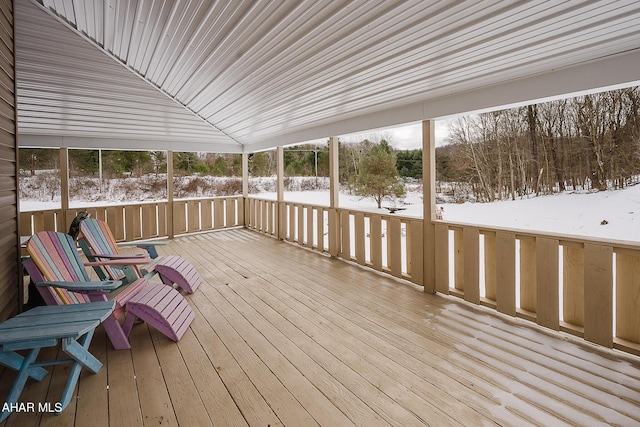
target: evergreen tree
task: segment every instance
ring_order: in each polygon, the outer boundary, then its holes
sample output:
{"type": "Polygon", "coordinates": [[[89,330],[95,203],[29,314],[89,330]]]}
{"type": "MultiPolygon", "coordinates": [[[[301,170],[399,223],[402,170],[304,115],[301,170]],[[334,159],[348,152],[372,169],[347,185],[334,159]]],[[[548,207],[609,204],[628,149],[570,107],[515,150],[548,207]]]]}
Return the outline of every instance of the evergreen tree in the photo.
{"type": "Polygon", "coordinates": [[[380,209],[383,199],[393,196],[400,197],[404,195],[404,187],[399,178],[395,160],[388,144],[384,140],[372,147],[370,151],[361,159],[359,166],[359,172],[355,177],[354,185],[356,194],[367,197],[373,198],[380,209]]]}
{"type": "Polygon", "coordinates": [[[195,153],[191,152],[176,152],[174,155],[174,168],[179,171],[186,173],[193,173],[194,169],[197,162],[197,157],[195,153]]]}
{"type": "Polygon", "coordinates": [[[267,154],[264,152],[257,152],[250,155],[250,169],[252,176],[270,176],[268,164],[267,159],[267,154]]]}
{"type": "Polygon", "coordinates": [[[422,150],[420,149],[412,150],[402,151],[396,152],[396,164],[400,177],[408,177],[417,179],[422,178],[422,150]]]}
{"type": "Polygon", "coordinates": [[[151,162],[153,167],[153,171],[156,175],[156,176],[160,173],[165,173],[167,168],[167,162],[166,153],[163,151],[151,151],[150,154],[151,162]]]}
{"type": "Polygon", "coordinates": [[[74,149],[69,151],[69,161],[70,171],[72,176],[78,176],[95,175],[99,170],[99,151],[97,150],[74,149]]]}
{"type": "Polygon", "coordinates": [[[19,148],[19,167],[24,170],[29,170],[31,176],[35,175],[35,170],[52,169],[57,169],[58,167],[59,149],[36,148],[34,149],[23,148],[19,148]]]}
{"type": "Polygon", "coordinates": [[[226,176],[228,167],[227,168],[227,163],[226,159],[222,156],[218,156],[214,161],[212,168],[212,174],[215,176],[220,176],[218,177],[226,176]]]}

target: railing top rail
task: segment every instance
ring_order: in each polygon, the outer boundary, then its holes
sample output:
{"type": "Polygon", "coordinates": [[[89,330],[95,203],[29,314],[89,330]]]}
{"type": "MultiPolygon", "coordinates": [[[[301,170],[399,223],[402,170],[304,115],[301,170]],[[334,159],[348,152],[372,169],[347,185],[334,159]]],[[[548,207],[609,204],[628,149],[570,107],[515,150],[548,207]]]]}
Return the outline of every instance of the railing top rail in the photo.
{"type": "MultiPolygon", "coordinates": [[[[169,200],[163,199],[162,200],[148,201],[125,202],[119,203],[100,204],[100,202],[98,202],[89,206],[84,205],[78,206],[71,205],[68,210],[71,210],[105,208],[113,207],[132,206],[159,204],[167,204],[169,200]]],[[[239,199],[244,197],[241,195],[233,195],[231,196],[199,197],[200,198],[187,198],[173,199],[178,202],[195,200],[202,201],[209,200],[232,199],[239,199]]],[[[28,213],[49,212],[60,211],[62,207],[57,207],[53,208],[32,210],[21,210],[20,213],[28,213]]]]}
{"type": "MultiPolygon", "coordinates": [[[[423,220],[421,217],[413,216],[406,216],[397,214],[376,212],[371,210],[363,210],[346,207],[333,208],[339,212],[347,212],[351,214],[361,213],[365,215],[365,217],[370,216],[379,216],[387,220],[395,218],[399,218],[403,221],[423,220]]],[[[317,209],[327,210],[328,209],[332,209],[330,206],[297,201],[285,200],[282,203],[295,206],[305,206],[317,209]]],[[[274,203],[277,203],[277,200],[252,196],[249,196],[249,199],[274,203]]]]}
{"type": "Polygon", "coordinates": [[[611,239],[599,237],[583,236],[534,230],[528,230],[505,227],[499,227],[488,225],[460,222],[455,222],[443,220],[434,220],[433,224],[443,224],[453,228],[458,228],[471,227],[479,229],[481,234],[489,232],[506,232],[513,233],[519,237],[544,237],[556,239],[563,243],[589,243],[605,245],[625,249],[640,250],[640,242],[611,239]]]}
{"type": "Polygon", "coordinates": [[[237,199],[242,198],[244,197],[240,193],[240,195],[221,196],[205,197],[201,197],[179,198],[174,198],[174,202],[179,201],[195,201],[210,200],[231,199],[237,199]]]}

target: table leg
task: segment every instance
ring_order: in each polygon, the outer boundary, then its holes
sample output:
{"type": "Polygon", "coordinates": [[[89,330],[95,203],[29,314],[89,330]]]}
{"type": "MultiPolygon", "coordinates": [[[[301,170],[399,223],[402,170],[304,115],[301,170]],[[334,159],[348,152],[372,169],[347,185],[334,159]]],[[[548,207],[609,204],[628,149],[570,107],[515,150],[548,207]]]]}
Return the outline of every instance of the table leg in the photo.
{"type": "MultiPolygon", "coordinates": [[[[29,352],[22,362],[18,375],[14,382],[5,403],[8,404],[10,409],[12,405],[16,404],[29,376],[31,364],[35,362],[41,348],[33,348],[29,352]]],[[[4,411],[4,409],[0,415],[0,422],[4,421],[10,414],[12,410],[4,411]]]]}

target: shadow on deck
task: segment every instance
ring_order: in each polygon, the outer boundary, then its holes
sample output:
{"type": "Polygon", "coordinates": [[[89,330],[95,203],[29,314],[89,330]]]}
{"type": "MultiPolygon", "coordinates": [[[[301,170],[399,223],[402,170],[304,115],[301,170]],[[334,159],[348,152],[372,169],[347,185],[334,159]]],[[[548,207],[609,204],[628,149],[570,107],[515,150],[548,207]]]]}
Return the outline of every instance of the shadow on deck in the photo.
{"type": "MultiPolygon", "coordinates": [[[[447,297],[427,294],[417,287],[242,229],[179,237],[163,250],[189,258],[205,281],[189,299],[197,316],[180,343],[173,343],[143,323],[133,327],[131,351],[114,351],[99,328],[90,350],[106,365],[98,374],[82,373],[76,397],[61,416],[36,411],[10,415],[5,425],[119,426],[124,425],[229,425],[271,426],[422,425],[636,425],[640,423],[640,359],[594,346],[447,297]]],[[[59,396],[66,377],[63,364],[41,382],[29,382],[22,396],[22,402],[53,402],[59,396]]],[[[0,396],[5,397],[15,373],[1,370],[0,396]]]]}

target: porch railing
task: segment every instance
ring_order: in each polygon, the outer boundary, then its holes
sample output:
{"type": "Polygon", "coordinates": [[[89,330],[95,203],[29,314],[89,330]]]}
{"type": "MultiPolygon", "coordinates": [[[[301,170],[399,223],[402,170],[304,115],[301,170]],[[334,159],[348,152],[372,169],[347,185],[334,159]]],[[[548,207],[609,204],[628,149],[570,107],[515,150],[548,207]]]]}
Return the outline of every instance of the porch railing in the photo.
{"type": "MultiPolygon", "coordinates": [[[[435,287],[437,292],[450,295],[534,322],[549,329],[564,331],[601,345],[640,354],[640,265],[640,244],[633,242],[616,242],[537,232],[531,232],[440,221],[435,221],[435,287]]],[[[298,203],[250,198],[247,202],[249,211],[246,227],[325,253],[403,278],[419,285],[423,285],[423,219],[298,203]]]]}
{"type": "MultiPolygon", "coordinates": [[[[528,320],[550,329],[564,331],[598,344],[640,354],[640,243],[587,238],[439,221],[435,221],[435,290],[514,316],[528,320]]],[[[226,197],[207,199],[174,201],[172,213],[174,235],[241,226],[337,257],[423,285],[424,245],[424,219],[291,202],[279,202],[259,198],[226,197]]],[[[168,202],[148,203],[86,208],[92,216],[108,222],[118,240],[134,240],[168,236],[168,202]]],[[[73,217],[84,207],[63,212],[59,209],[21,213],[21,234],[26,235],[42,230],[66,230],[73,217]]]]}
{"type": "Polygon", "coordinates": [[[176,235],[240,226],[244,224],[243,196],[229,197],[211,198],[188,200],[177,200],[173,202],[172,212],[173,222],[169,224],[169,205],[167,201],[133,204],[112,205],[72,208],[67,210],[57,209],[24,212],[20,212],[20,235],[27,235],[44,230],[67,231],[72,220],[80,211],[88,211],[91,217],[107,221],[117,241],[130,241],[176,235]]]}
{"type": "Polygon", "coordinates": [[[547,233],[503,229],[465,224],[439,222],[435,223],[436,243],[436,291],[461,297],[470,302],[487,306],[509,315],[525,318],[550,329],[564,331],[601,345],[640,354],[640,244],[634,242],[610,241],[547,233]]]}
{"type": "Polygon", "coordinates": [[[251,229],[265,233],[299,245],[348,260],[392,275],[422,285],[422,269],[423,245],[422,220],[413,218],[342,209],[335,209],[324,206],[289,202],[279,203],[269,199],[248,198],[249,213],[246,226],[251,229]]]}

